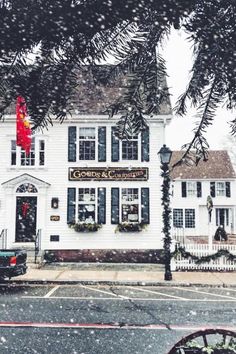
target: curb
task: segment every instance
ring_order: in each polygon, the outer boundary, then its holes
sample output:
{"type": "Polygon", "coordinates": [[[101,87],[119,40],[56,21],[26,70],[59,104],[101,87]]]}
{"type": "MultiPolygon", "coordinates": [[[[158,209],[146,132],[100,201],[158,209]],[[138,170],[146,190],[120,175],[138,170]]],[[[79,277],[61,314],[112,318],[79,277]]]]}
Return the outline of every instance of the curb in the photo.
{"type": "Polygon", "coordinates": [[[211,284],[205,283],[206,284],[200,283],[194,283],[167,281],[155,281],[157,282],[149,281],[120,281],[106,280],[108,281],[102,280],[40,280],[36,279],[28,280],[23,280],[21,279],[19,280],[6,281],[0,284],[1,285],[11,284],[16,285],[14,284],[25,285],[34,284],[45,285],[49,284],[66,285],[76,285],[80,284],[87,285],[116,285],[131,286],[129,285],[136,286],[155,286],[174,287],[178,286],[185,287],[209,287],[236,288],[236,284],[232,284],[218,283],[214,284],[210,283],[211,284]]]}

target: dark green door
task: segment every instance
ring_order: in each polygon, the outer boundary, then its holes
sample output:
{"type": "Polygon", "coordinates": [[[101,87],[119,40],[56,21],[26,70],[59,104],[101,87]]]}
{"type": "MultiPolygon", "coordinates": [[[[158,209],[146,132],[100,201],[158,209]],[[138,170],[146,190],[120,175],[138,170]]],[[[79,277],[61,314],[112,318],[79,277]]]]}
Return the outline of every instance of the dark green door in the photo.
{"type": "Polygon", "coordinates": [[[36,234],[36,229],[37,207],[37,197],[32,197],[24,196],[22,197],[17,197],[16,200],[16,238],[15,236],[16,242],[33,242],[36,234]]]}

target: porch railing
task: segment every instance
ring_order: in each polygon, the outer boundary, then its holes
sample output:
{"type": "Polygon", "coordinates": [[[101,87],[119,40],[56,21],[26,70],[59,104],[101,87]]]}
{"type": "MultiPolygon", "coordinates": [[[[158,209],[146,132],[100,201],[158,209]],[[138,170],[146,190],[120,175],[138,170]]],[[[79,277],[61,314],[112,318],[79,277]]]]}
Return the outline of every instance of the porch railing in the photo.
{"type": "Polygon", "coordinates": [[[8,234],[7,233],[7,229],[2,229],[0,235],[0,239],[1,249],[6,249],[7,247],[7,238],[8,234]]]}
{"type": "Polygon", "coordinates": [[[42,230],[40,229],[38,229],[37,232],[35,239],[35,263],[35,265],[37,261],[37,257],[41,249],[41,240],[42,230]]]}
{"type": "Polygon", "coordinates": [[[186,241],[185,238],[184,228],[180,227],[181,228],[176,227],[172,229],[172,238],[175,242],[176,243],[180,245],[184,245],[186,241]]]}

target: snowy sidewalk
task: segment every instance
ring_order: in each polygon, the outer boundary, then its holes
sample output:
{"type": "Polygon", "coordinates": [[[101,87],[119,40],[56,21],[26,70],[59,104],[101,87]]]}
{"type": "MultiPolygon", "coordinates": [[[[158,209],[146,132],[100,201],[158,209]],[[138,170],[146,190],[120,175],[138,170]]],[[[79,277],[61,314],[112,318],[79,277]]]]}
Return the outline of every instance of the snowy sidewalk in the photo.
{"type": "Polygon", "coordinates": [[[40,268],[36,268],[35,264],[28,264],[28,269],[25,275],[16,277],[11,280],[17,283],[21,282],[40,283],[46,283],[71,284],[76,283],[113,284],[128,285],[126,284],[139,285],[155,285],[174,286],[183,285],[188,286],[192,285],[197,286],[213,286],[236,287],[236,272],[201,272],[197,271],[193,272],[172,272],[173,280],[171,281],[164,281],[164,269],[160,271],[160,266],[150,265],[130,265],[116,264],[102,267],[99,265],[94,264],[91,266],[82,265],[77,267],[62,265],[51,265],[40,268]]]}

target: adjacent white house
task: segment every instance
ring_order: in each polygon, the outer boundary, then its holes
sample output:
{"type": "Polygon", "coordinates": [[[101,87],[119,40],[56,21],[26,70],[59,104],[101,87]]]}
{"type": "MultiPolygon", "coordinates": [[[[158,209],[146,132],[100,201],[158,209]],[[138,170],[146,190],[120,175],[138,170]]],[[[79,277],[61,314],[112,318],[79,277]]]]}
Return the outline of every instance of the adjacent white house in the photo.
{"type": "MultiPolygon", "coordinates": [[[[193,165],[189,166],[183,164],[176,167],[171,171],[172,185],[172,224],[174,236],[182,235],[187,236],[209,236],[210,231],[214,237],[215,232],[219,225],[222,225],[228,234],[236,234],[236,175],[227,151],[223,150],[210,150],[208,162],[200,161],[197,166],[193,165]],[[207,206],[207,199],[209,195],[213,203],[213,207],[211,215],[211,222],[209,225],[209,216],[207,206]]],[[[182,155],[182,151],[174,151],[172,157],[171,164],[174,164],[182,155]]]]}
{"type": "Polygon", "coordinates": [[[33,137],[30,155],[26,156],[24,151],[16,145],[16,120],[14,112],[9,112],[0,123],[0,231],[7,248],[20,247],[30,248],[34,246],[34,240],[40,229],[41,238],[40,242],[42,250],[72,251],[80,251],[75,254],[94,254],[99,258],[105,250],[115,251],[119,250],[124,254],[130,250],[139,250],[149,255],[149,251],[163,248],[162,222],[160,162],[157,154],[163,144],[165,125],[169,123],[172,117],[170,101],[163,103],[158,112],[147,118],[148,128],[137,135],[133,135],[129,140],[120,140],[114,135],[117,118],[111,119],[104,112],[107,105],[113,102],[122,92],[121,84],[113,81],[113,85],[104,87],[95,84],[88,70],[78,75],[79,88],[77,102],[73,115],[61,124],[56,121],[47,130],[36,132],[33,137]],[[121,230],[124,223],[129,225],[131,231],[121,230]],[[94,224],[98,226],[97,231],[87,230],[94,224]],[[72,227],[77,223],[77,231],[72,227]]]}

